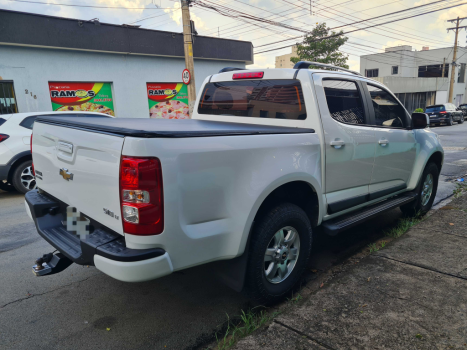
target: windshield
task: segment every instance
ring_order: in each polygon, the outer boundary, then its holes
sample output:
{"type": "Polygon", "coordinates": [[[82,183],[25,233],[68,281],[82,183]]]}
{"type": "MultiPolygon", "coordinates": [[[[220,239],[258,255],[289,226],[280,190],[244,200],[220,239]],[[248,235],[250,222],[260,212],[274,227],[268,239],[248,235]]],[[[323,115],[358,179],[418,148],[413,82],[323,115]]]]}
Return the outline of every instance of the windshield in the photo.
{"type": "Polygon", "coordinates": [[[198,108],[198,113],[231,116],[262,118],[302,120],[306,119],[306,110],[301,85],[298,80],[243,80],[241,81],[232,81],[212,83],[207,84],[201,94],[201,99],[198,108]]]}
{"type": "Polygon", "coordinates": [[[434,112],[438,112],[445,111],[445,109],[444,105],[438,105],[434,106],[429,106],[427,107],[425,112],[427,113],[434,112]]]}

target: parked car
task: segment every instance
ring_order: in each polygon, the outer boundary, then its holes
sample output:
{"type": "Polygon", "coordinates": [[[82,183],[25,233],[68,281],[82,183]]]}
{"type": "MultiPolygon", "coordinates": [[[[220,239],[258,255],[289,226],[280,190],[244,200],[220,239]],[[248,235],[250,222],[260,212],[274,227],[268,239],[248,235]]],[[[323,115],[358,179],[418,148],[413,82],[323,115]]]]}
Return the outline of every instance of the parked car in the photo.
{"type": "Polygon", "coordinates": [[[6,191],[12,191],[16,190],[22,193],[26,193],[36,187],[36,182],[32,172],[32,165],[30,146],[30,141],[32,130],[35,120],[39,116],[43,116],[47,115],[52,117],[67,116],[71,117],[75,116],[88,117],[110,117],[110,116],[98,113],[80,112],[32,112],[30,113],[21,113],[0,115],[0,189],[6,191]]]}
{"type": "Polygon", "coordinates": [[[463,112],[458,110],[454,104],[448,103],[444,103],[446,104],[442,104],[427,106],[425,112],[429,115],[430,121],[430,125],[435,125],[435,124],[439,125],[442,123],[446,123],[451,126],[453,125],[453,122],[457,122],[461,125],[464,121],[463,112]]]}
{"type": "Polygon", "coordinates": [[[462,111],[464,116],[464,121],[467,115],[467,104],[462,104],[460,105],[459,105],[458,109],[462,111]]]}
{"type": "Polygon", "coordinates": [[[84,265],[95,265],[97,269],[118,280],[132,282],[151,280],[194,266],[222,260],[216,271],[227,284],[238,291],[244,291],[259,303],[272,303],[282,298],[294,288],[309,261],[312,244],[312,232],[320,225],[326,234],[335,235],[398,206],[407,215],[424,214],[432,207],[444,154],[437,135],[428,128],[428,116],[421,112],[411,116],[386,87],[355,72],[318,63],[298,62],[293,69],[237,70],[230,68],[208,77],[204,82],[196,102],[192,120],[120,119],[38,118],[33,129],[32,150],[38,189],[25,194],[26,207],[40,235],[60,252],[54,255],[49,253],[38,259],[32,271],[37,275],[48,275],[62,271],[73,262],[84,265]],[[333,71],[307,69],[312,64],[341,70],[333,71]]]}

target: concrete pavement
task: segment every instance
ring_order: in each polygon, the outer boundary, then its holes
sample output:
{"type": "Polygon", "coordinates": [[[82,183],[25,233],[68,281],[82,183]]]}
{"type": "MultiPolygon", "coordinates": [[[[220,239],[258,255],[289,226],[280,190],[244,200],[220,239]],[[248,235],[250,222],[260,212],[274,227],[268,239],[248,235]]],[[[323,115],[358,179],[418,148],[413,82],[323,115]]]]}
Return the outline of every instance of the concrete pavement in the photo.
{"type": "Polygon", "coordinates": [[[429,217],[383,249],[365,258],[349,260],[335,278],[324,284],[323,289],[318,286],[304,288],[304,300],[296,304],[287,304],[282,307],[283,313],[268,326],[239,342],[234,349],[402,349],[467,349],[467,195],[463,195],[429,217]]]}

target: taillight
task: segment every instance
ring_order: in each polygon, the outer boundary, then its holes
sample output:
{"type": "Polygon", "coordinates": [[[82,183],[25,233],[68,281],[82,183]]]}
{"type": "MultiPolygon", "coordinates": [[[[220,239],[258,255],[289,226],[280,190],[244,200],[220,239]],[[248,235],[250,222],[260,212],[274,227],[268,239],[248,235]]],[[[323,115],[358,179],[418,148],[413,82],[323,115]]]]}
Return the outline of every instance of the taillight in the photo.
{"type": "Polygon", "coordinates": [[[162,174],[160,160],[156,158],[123,157],[121,161],[120,174],[120,195],[122,211],[122,219],[124,232],[137,235],[154,235],[162,233],[164,228],[163,213],[163,197],[162,174]]]}
{"type": "Polygon", "coordinates": [[[0,134],[0,142],[2,142],[9,138],[9,135],[4,134],[0,134]]]}
{"type": "Polygon", "coordinates": [[[447,114],[447,112],[446,111],[443,111],[439,112],[439,114],[447,114]]]}
{"type": "Polygon", "coordinates": [[[35,176],[34,163],[32,157],[32,145],[33,137],[33,133],[31,133],[30,142],[31,160],[32,158],[32,170],[33,176],[35,176]]]}
{"type": "Polygon", "coordinates": [[[246,73],[237,73],[233,74],[233,79],[246,79],[259,78],[263,78],[264,74],[264,72],[248,72],[246,73]]]}

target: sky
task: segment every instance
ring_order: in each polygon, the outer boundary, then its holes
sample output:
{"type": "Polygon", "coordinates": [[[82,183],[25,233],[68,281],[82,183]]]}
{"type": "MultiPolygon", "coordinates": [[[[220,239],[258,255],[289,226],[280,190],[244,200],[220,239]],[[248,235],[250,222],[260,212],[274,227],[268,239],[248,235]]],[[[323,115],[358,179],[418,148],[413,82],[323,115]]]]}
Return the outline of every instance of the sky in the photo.
{"type": "MultiPolygon", "coordinates": [[[[454,32],[445,30],[455,25],[446,21],[458,17],[467,17],[467,0],[446,0],[421,8],[357,24],[355,22],[430,3],[437,0],[423,0],[419,1],[407,0],[311,0],[311,14],[310,10],[310,0],[205,0],[217,6],[225,6],[252,15],[294,27],[289,28],[258,22],[247,23],[238,17],[234,18],[227,17],[197,5],[190,8],[191,18],[194,22],[199,35],[249,41],[253,43],[255,55],[253,64],[249,68],[274,68],[275,56],[292,52],[290,47],[281,48],[301,41],[300,37],[304,35],[303,31],[310,31],[319,23],[325,22],[328,27],[333,28],[347,24],[354,23],[337,29],[347,31],[389,21],[393,22],[380,26],[347,34],[349,40],[340,50],[348,55],[349,68],[359,71],[360,56],[384,52],[384,48],[401,45],[410,45],[415,50],[421,50],[423,45],[432,49],[452,46],[454,42],[454,32]],[[462,4],[464,5],[447,9],[400,21],[396,19],[440,8],[462,4]],[[263,53],[258,52],[277,48],[281,49],[263,53]],[[279,41],[283,42],[270,44],[279,41]]],[[[104,23],[140,25],[144,28],[178,32],[182,31],[180,3],[176,0],[30,0],[23,2],[16,0],[0,0],[0,8],[4,9],[86,20],[97,18],[104,23]],[[121,7],[123,9],[69,6],[64,5],[73,5],[111,7],[121,7]]],[[[466,48],[466,30],[460,30],[458,44],[466,48]]],[[[467,25],[467,18],[463,24],[467,25]]]]}

